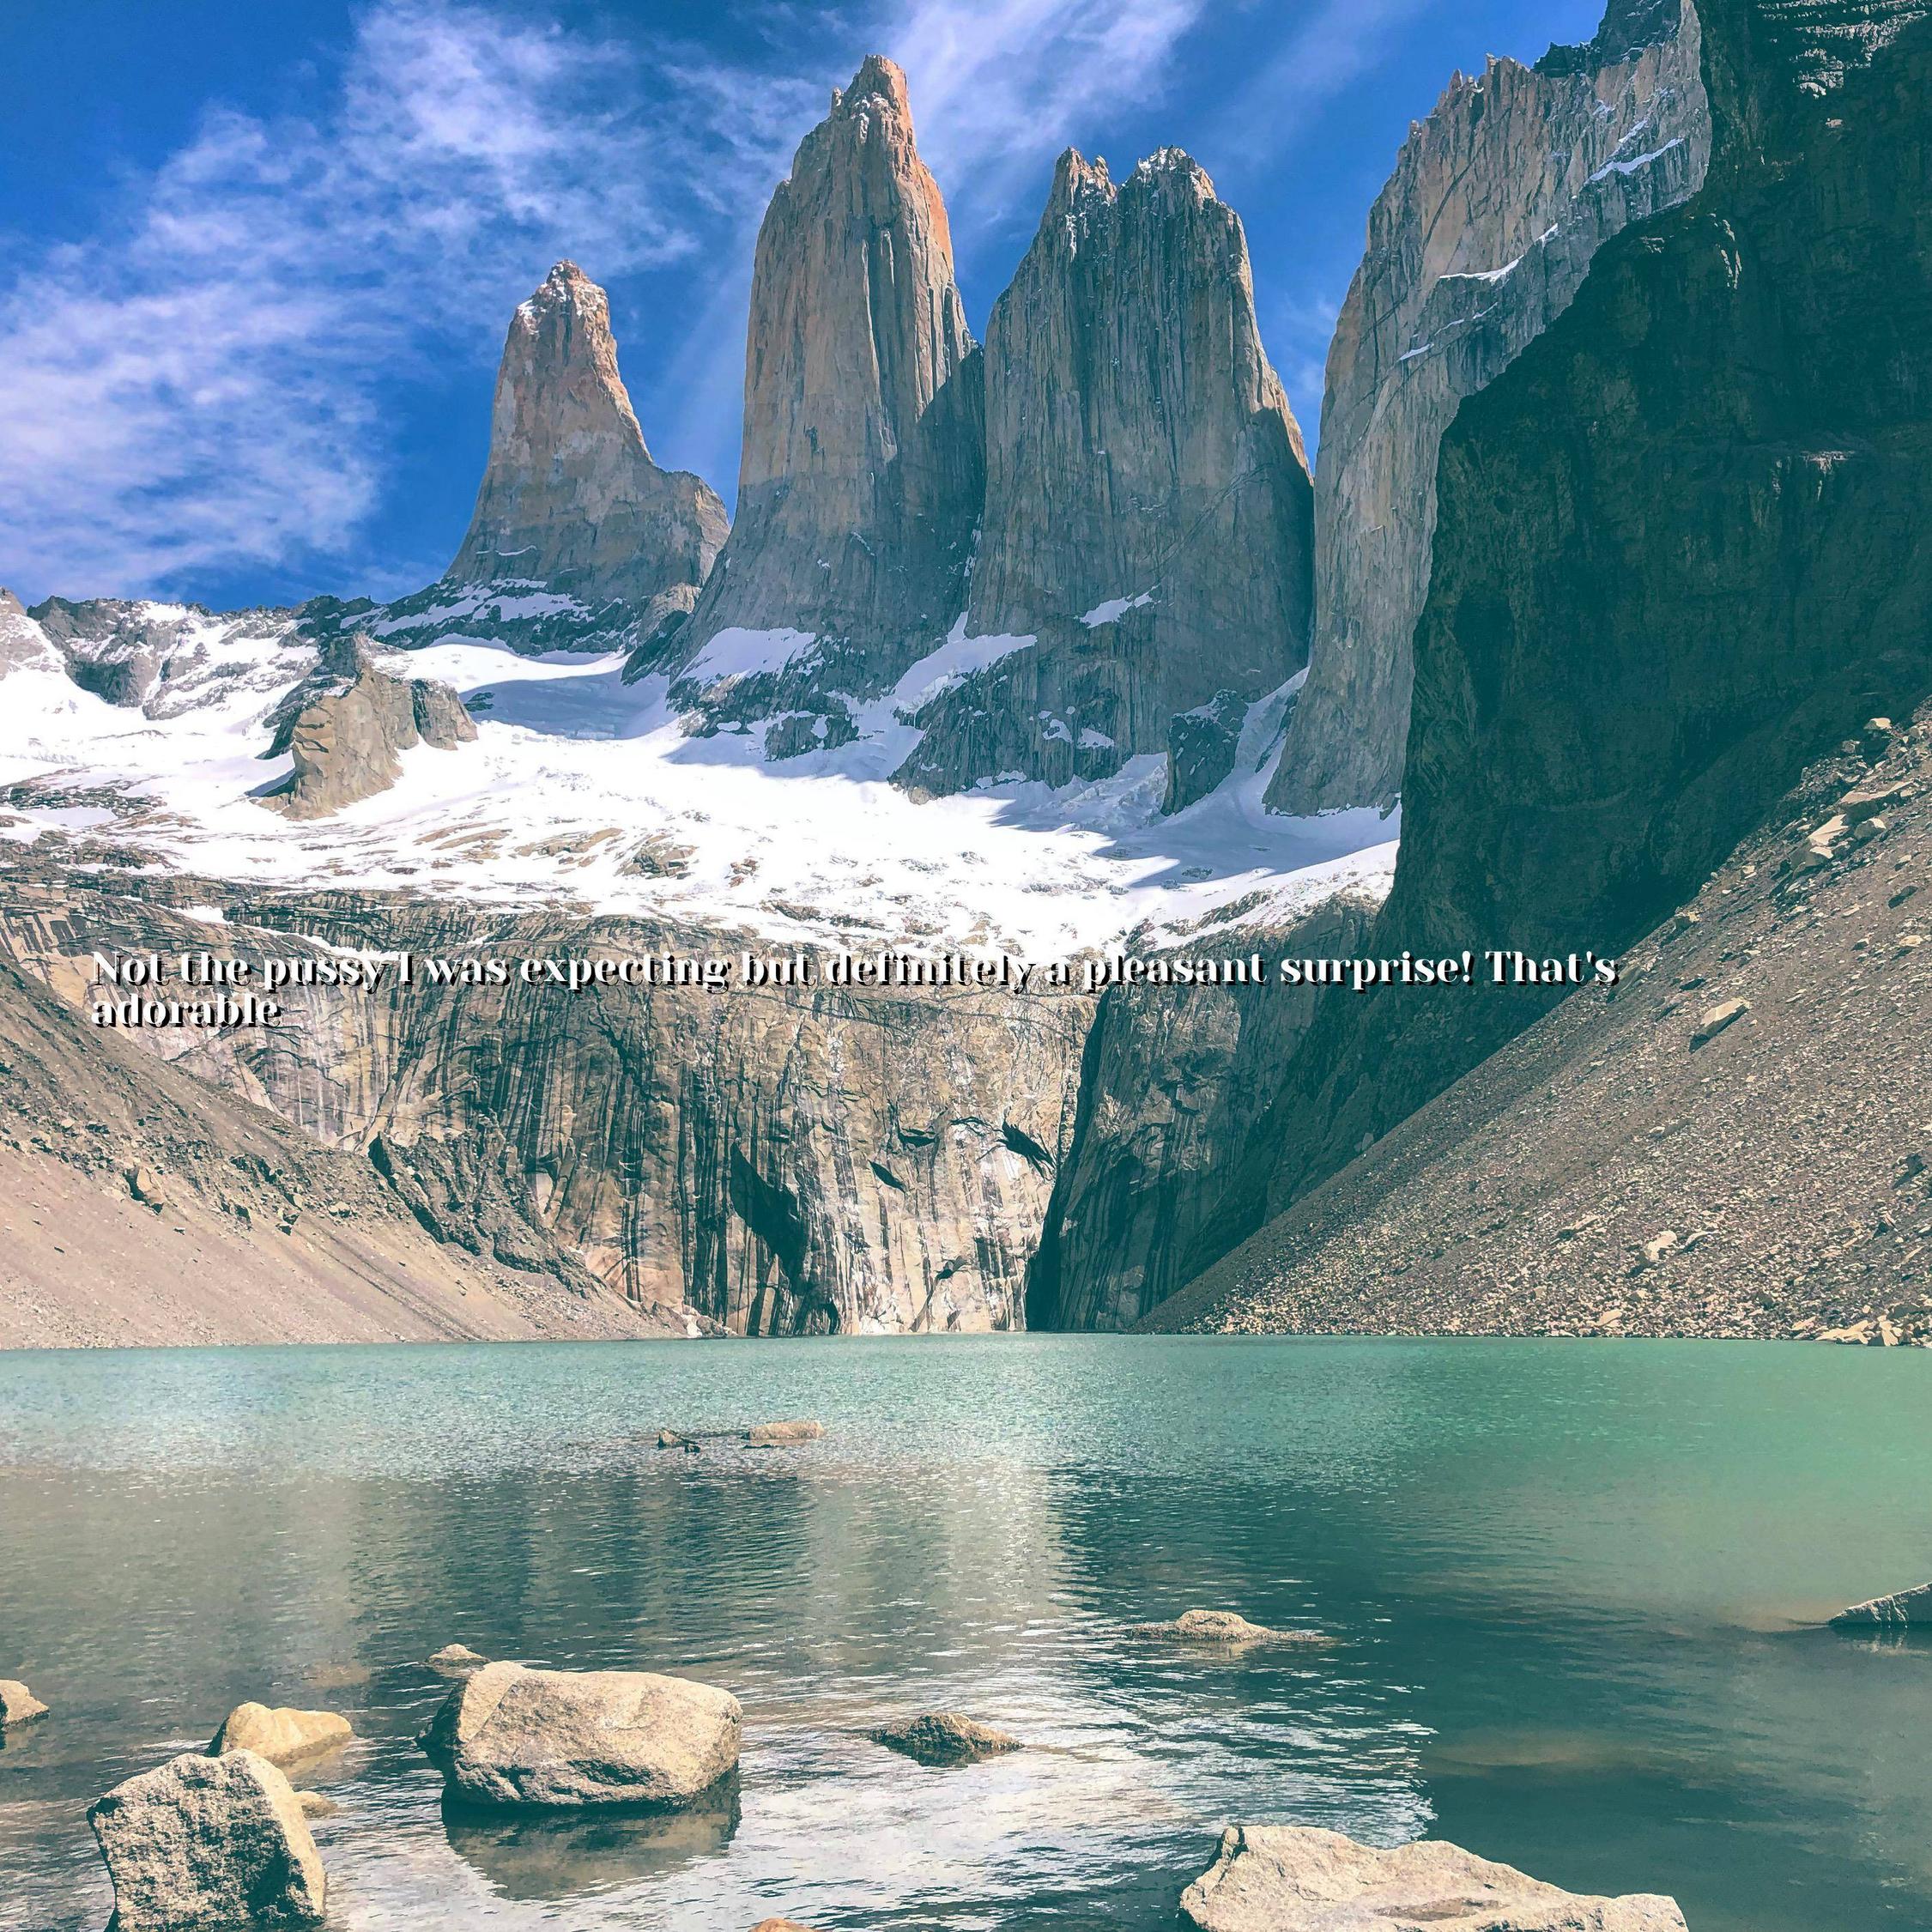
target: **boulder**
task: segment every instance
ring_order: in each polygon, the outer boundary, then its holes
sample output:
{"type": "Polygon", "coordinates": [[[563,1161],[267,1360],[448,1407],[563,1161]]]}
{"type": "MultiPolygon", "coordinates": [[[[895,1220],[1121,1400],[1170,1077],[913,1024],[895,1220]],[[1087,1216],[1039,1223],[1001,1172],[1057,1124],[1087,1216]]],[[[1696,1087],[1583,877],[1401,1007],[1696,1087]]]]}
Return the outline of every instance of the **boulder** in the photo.
{"type": "Polygon", "coordinates": [[[1856,1628],[1932,1624],[1932,1582],[1912,1589],[1862,1602],[1845,1609],[1830,1620],[1832,1628],[1856,1628]]]}
{"type": "Polygon", "coordinates": [[[720,1688],[679,1678],[633,1671],[564,1672],[500,1662],[486,1665],[451,1692],[423,1739],[425,1751],[443,1772],[449,1792],[476,1803],[514,1807],[570,1808],[602,1805],[680,1806],[693,1801],[736,1766],[742,1735],[738,1700],[720,1688]]]}
{"type": "Polygon", "coordinates": [[[1742,998],[1734,998],[1705,1010],[1691,1039],[1691,1047],[1694,1050],[1714,1039],[1751,1010],[1749,1002],[1742,998]]]}
{"type": "Polygon", "coordinates": [[[970,1763],[1024,1748],[1020,1741],[1002,1732],[953,1712],[924,1713],[874,1729],[867,1734],[873,1741],[926,1765],[947,1765],[970,1763]]]}
{"type": "Polygon", "coordinates": [[[322,1792],[303,1789],[294,1793],[298,1806],[306,1819],[332,1817],[339,1814],[339,1807],[322,1792]]]}
{"type": "Polygon", "coordinates": [[[808,1420],[790,1420],[757,1424],[751,1428],[746,1439],[749,1447],[757,1448],[784,1446],[822,1438],[826,1432],[822,1423],[808,1420]]]}
{"type": "Polygon", "coordinates": [[[239,1750],[250,1750],[280,1765],[340,1745],[354,1735],[348,1720],[332,1712],[282,1707],[270,1708],[256,1702],[244,1702],[228,1714],[206,1749],[211,1758],[239,1750]]]}
{"type": "Polygon", "coordinates": [[[25,1684],[18,1681],[0,1679],[0,1731],[29,1722],[45,1714],[48,1707],[33,1695],[25,1684]]]}
{"type": "Polygon", "coordinates": [[[324,1874],[301,1808],[283,1774],[258,1753],[243,1749],[215,1759],[192,1752],[122,1783],[95,1802],[88,1814],[114,1886],[116,1932],[225,1932],[239,1924],[264,1931],[321,1923],[324,1907],[324,1874]]]}
{"type": "Polygon", "coordinates": [[[1576,1896],[1442,1841],[1422,1840],[1387,1850],[1368,1848],[1332,1831],[1305,1827],[1234,1826],[1224,1832],[1216,1861],[1181,1897],[1181,1918],[1202,1932],[1361,1932],[1364,1928],[1427,1926],[1431,1932],[1685,1932],[1685,1920],[1674,1901],[1660,1895],[1639,1894],[1614,1898],[1576,1896]]]}
{"type": "Polygon", "coordinates": [[[1239,1650],[1279,1647],[1325,1647],[1333,1644],[1334,1638],[1318,1631],[1276,1629],[1256,1624],[1232,1612],[1196,1608],[1169,1622],[1140,1624],[1131,1627],[1130,1634],[1142,1640],[1171,1642],[1239,1650]]]}
{"type": "Polygon", "coordinates": [[[451,1643],[443,1647],[426,1660],[429,1668],[443,1675],[466,1675],[485,1665],[489,1660],[470,1648],[459,1643],[451,1643]]]}

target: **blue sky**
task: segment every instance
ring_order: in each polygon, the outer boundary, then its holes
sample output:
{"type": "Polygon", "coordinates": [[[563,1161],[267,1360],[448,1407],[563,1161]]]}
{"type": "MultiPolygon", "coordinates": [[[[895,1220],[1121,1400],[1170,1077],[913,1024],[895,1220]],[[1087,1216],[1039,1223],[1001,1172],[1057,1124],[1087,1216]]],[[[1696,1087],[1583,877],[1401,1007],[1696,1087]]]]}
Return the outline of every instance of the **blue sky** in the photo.
{"type": "Polygon", "coordinates": [[[1313,443],[1329,330],[1361,250],[1366,214],[1412,119],[1428,112],[1455,69],[1590,36],[1600,0],[765,0],[669,4],[585,0],[70,0],[0,8],[0,68],[9,78],[0,160],[0,580],[25,597],[161,593],[221,605],[411,590],[440,573],[465,527],[485,447],[494,370],[510,312],[562,254],[609,288],[622,368],[655,456],[733,494],[749,262],[759,217],[796,144],[866,51],[886,51],[908,69],[921,148],[948,200],[969,317],[977,333],[1031,235],[1060,148],[1105,154],[1117,173],[1163,143],[1192,151],[1247,223],[1263,337],[1313,443]]]}

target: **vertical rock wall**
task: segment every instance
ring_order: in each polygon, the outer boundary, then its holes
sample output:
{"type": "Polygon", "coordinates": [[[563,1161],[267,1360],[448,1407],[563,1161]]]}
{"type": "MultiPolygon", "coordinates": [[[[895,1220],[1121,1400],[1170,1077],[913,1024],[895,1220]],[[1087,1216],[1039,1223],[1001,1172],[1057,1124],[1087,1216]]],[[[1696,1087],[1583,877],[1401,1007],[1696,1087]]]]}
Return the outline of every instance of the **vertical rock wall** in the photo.
{"type": "Polygon", "coordinates": [[[1493,58],[1480,76],[1457,76],[1432,115],[1415,125],[1370,216],[1367,251],[1346,300],[1329,353],[1316,491],[1316,621],[1309,675],[1268,801],[1273,809],[1299,814],[1394,801],[1402,789],[1413,673],[1412,634],[1428,589],[1438,443],[1463,401],[1490,384],[1567,306],[1606,239],[1696,191],[1709,160],[1709,111],[1699,70],[1700,27],[1693,6],[1620,1],[1588,47],[1557,49],[1535,69],[1493,58]]]}
{"type": "Polygon", "coordinates": [[[966,633],[1038,639],[943,697],[919,716],[928,736],[903,768],[902,782],[941,792],[1006,772],[1060,782],[1106,774],[1135,754],[1167,752],[1176,717],[1223,697],[1248,703],[1281,685],[1305,663],[1311,603],[1311,491],[1300,433],[1259,339],[1245,233],[1202,170],[1178,149],[1160,150],[1117,186],[1103,163],[1063,154],[1034,241],[993,312],[985,348],[986,495],[966,633]]]}

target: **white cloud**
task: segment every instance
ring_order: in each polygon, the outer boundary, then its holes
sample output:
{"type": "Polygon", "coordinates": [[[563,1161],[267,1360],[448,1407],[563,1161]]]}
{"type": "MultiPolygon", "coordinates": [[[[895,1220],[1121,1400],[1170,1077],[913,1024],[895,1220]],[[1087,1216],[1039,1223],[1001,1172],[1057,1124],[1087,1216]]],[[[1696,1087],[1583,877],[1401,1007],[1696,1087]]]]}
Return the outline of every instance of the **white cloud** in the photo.
{"type": "Polygon", "coordinates": [[[1259,64],[1226,113],[1221,130],[1222,139],[1250,165],[1277,155],[1305,130],[1322,106],[1386,58],[1400,43],[1401,30],[1417,15],[1441,3],[1439,0],[1312,0],[1273,53],[1259,64]]]}
{"type": "Polygon", "coordinates": [[[294,572],[350,557],[382,496],[387,453],[373,399],[378,382],[451,348],[488,359],[511,307],[558,254],[576,255],[602,277],[698,256],[714,232],[720,204],[736,205],[783,172],[784,118],[804,111],[801,89],[687,61],[675,48],[595,39],[454,0],[380,0],[360,16],[338,102],[323,120],[268,120],[221,108],[134,196],[115,229],[30,262],[0,297],[0,582],[80,594],[165,589],[208,572],[251,566],[294,572]]]}
{"type": "Polygon", "coordinates": [[[922,150],[954,211],[979,226],[1007,215],[1016,182],[1069,145],[1088,140],[1098,120],[1155,100],[1172,74],[1174,51],[1205,11],[1206,0],[905,0],[884,23],[886,48],[906,70],[922,150]]]}

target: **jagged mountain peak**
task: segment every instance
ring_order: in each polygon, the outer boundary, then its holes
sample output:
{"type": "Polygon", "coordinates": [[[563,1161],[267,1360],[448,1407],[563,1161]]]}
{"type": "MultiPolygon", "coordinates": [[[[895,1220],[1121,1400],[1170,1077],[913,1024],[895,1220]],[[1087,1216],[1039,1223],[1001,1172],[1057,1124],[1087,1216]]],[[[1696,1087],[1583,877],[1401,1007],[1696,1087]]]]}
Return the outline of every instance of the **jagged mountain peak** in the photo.
{"type": "Polygon", "coordinates": [[[960,379],[974,348],[956,282],[945,203],[917,149],[904,73],[884,56],[869,56],[796,150],[789,177],[777,187],[758,234],[750,309],[737,524],[676,650],[698,680],[714,681],[723,659],[704,654],[713,637],[758,633],[763,645],[726,651],[735,679],[786,671],[785,639],[836,655],[832,689],[862,693],[889,687],[956,616],[980,492],[980,432],[970,377],[960,379]]]}
{"type": "MultiPolygon", "coordinates": [[[[527,605],[532,595],[596,615],[614,606],[649,628],[670,611],[687,611],[726,532],[723,503],[700,478],[655,464],[620,372],[607,293],[572,259],[560,259],[512,316],[495,387],[489,454],[469,531],[442,584],[401,613],[397,629],[423,643],[435,634],[448,586],[514,584],[527,605]]],[[[560,639],[545,636],[535,647],[548,648],[560,639]]]]}
{"type": "Polygon", "coordinates": [[[904,70],[887,55],[875,53],[865,56],[847,88],[833,89],[831,115],[850,117],[860,112],[870,101],[881,100],[905,118],[910,130],[911,112],[909,87],[904,70]]]}

